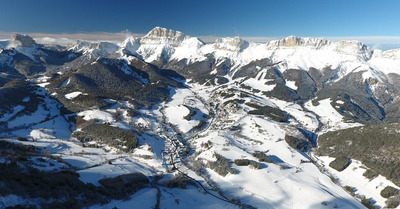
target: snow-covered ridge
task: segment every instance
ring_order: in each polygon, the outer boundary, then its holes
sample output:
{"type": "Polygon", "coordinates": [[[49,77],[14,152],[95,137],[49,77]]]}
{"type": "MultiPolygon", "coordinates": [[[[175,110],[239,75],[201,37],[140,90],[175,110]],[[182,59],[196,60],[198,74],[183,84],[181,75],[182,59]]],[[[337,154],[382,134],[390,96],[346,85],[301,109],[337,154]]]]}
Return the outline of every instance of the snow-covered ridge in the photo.
{"type": "MultiPolygon", "coordinates": [[[[109,56],[115,54],[119,55],[121,59],[125,59],[128,55],[134,55],[147,62],[154,63],[167,63],[173,60],[177,61],[184,60],[186,64],[204,60],[211,54],[217,60],[223,60],[230,59],[234,65],[231,70],[232,71],[253,61],[269,58],[273,63],[282,63],[279,67],[281,71],[292,68],[307,70],[310,68],[322,69],[328,67],[339,70],[339,77],[344,76],[351,72],[360,71],[367,71],[366,77],[374,77],[375,72],[382,72],[386,74],[398,71],[400,64],[400,50],[391,50],[387,51],[373,50],[359,41],[344,41],[334,42],[321,38],[313,38],[290,36],[280,40],[274,40],[267,43],[256,43],[248,42],[238,37],[219,38],[213,43],[207,44],[196,37],[191,37],[179,31],[158,27],[156,27],[142,37],[129,37],[118,45],[114,43],[106,42],[94,42],[78,41],[70,50],[75,52],[79,52],[86,56],[89,60],[92,59],[109,56]]],[[[17,50],[29,56],[33,50],[25,50],[32,47],[26,46],[36,46],[36,42],[27,35],[15,35],[8,46],[16,46],[17,50]],[[11,43],[19,43],[16,45],[11,43]]]]}
{"type": "Polygon", "coordinates": [[[297,47],[305,47],[318,50],[322,50],[327,49],[335,51],[342,54],[353,55],[361,55],[365,60],[371,59],[372,51],[369,47],[358,41],[354,40],[353,41],[345,40],[337,42],[332,42],[326,39],[322,38],[312,38],[302,37],[290,36],[280,40],[275,40],[271,41],[266,44],[268,49],[290,48],[297,47]]]}
{"type": "Polygon", "coordinates": [[[384,51],[380,50],[374,50],[373,57],[375,58],[379,58],[394,59],[392,60],[396,59],[400,59],[400,49],[395,49],[391,50],[384,51]]]}
{"type": "Polygon", "coordinates": [[[236,37],[232,38],[228,37],[226,38],[219,38],[215,41],[214,46],[215,49],[221,50],[225,50],[235,52],[241,51],[248,47],[250,43],[244,40],[239,37],[236,37]]]}
{"type": "Polygon", "coordinates": [[[120,53],[125,54],[136,54],[136,52],[140,46],[140,38],[131,36],[129,37],[121,43],[119,45],[120,49],[119,50],[120,53]]]}
{"type": "Polygon", "coordinates": [[[204,59],[211,54],[218,60],[230,59],[236,65],[232,67],[232,71],[253,61],[267,58],[271,60],[275,63],[281,62],[280,71],[292,68],[307,70],[312,67],[318,69],[322,69],[329,66],[333,69],[339,69],[339,75],[343,76],[351,72],[356,69],[359,71],[369,71],[373,69],[379,69],[379,66],[370,66],[367,62],[371,59],[373,52],[370,48],[358,41],[346,41],[332,42],[323,38],[305,38],[292,36],[279,40],[271,41],[265,44],[248,42],[238,37],[218,38],[214,43],[206,44],[196,37],[191,37],[183,34],[182,32],[170,30],[160,27],[156,27],[143,37],[140,38],[130,37],[120,44],[120,50],[121,54],[132,54],[141,58],[147,62],[160,62],[165,63],[171,60],[186,60],[186,63],[192,63],[204,59]]]}
{"type": "Polygon", "coordinates": [[[336,48],[336,49],[339,53],[346,54],[350,54],[348,55],[354,54],[362,56],[363,59],[368,60],[371,58],[373,52],[372,51],[369,47],[358,41],[340,41],[336,43],[335,42],[336,48]]]}
{"type": "Polygon", "coordinates": [[[109,55],[114,53],[119,49],[118,45],[108,42],[92,42],[82,41],[78,41],[76,45],[70,48],[69,50],[76,52],[89,53],[94,53],[99,55],[97,56],[104,56],[109,55]]]}
{"type": "Polygon", "coordinates": [[[385,72],[386,74],[391,73],[395,73],[400,74],[400,49],[396,49],[392,50],[384,51],[378,50],[374,50],[373,53],[372,57],[369,61],[369,64],[373,66],[381,71],[385,72]]]}
{"type": "Polygon", "coordinates": [[[106,57],[111,55],[117,52],[120,48],[118,45],[110,42],[94,42],[82,41],[78,40],[75,45],[69,48],[68,50],[74,52],[81,53],[85,57],[87,61],[101,57],[106,57]]]}

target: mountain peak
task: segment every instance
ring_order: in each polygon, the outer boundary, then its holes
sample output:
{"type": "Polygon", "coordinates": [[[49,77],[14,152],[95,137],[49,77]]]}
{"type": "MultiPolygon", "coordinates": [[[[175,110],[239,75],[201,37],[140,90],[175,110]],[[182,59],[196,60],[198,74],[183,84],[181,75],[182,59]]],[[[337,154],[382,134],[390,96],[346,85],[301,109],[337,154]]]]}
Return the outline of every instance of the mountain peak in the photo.
{"type": "Polygon", "coordinates": [[[285,38],[284,39],[272,41],[268,43],[267,44],[268,47],[287,47],[306,46],[311,46],[316,48],[320,48],[324,46],[329,45],[331,42],[323,38],[306,38],[294,36],[289,36],[285,38]]]}
{"type": "Polygon", "coordinates": [[[348,54],[356,54],[360,56],[364,59],[367,60],[371,58],[372,54],[372,52],[370,48],[359,41],[353,40],[343,40],[336,43],[336,50],[341,53],[348,54]]]}
{"type": "Polygon", "coordinates": [[[33,47],[37,45],[37,43],[29,36],[25,34],[14,34],[11,39],[10,46],[11,47],[19,46],[24,47],[33,47]]]}
{"type": "Polygon", "coordinates": [[[173,30],[171,29],[168,30],[167,28],[160,27],[156,27],[149,31],[145,37],[160,37],[169,38],[173,38],[177,36],[184,36],[184,34],[182,32],[173,30]]]}
{"type": "Polygon", "coordinates": [[[169,30],[165,28],[160,27],[156,27],[153,29],[144,36],[141,41],[142,43],[151,44],[157,44],[168,43],[174,45],[178,45],[183,41],[191,37],[189,36],[188,36],[179,31],[177,31],[170,29],[169,30]]]}
{"type": "Polygon", "coordinates": [[[242,51],[249,46],[249,42],[248,42],[244,40],[239,37],[235,37],[231,38],[232,37],[228,37],[226,38],[219,38],[215,41],[214,46],[217,49],[232,51],[242,51]]]}

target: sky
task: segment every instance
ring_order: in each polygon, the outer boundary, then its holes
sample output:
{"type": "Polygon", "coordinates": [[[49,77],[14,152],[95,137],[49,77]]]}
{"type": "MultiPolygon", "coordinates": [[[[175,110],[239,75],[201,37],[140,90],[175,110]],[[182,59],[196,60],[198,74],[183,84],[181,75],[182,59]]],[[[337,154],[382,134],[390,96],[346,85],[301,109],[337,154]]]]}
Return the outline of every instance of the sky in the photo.
{"type": "Polygon", "coordinates": [[[246,0],[116,0],[0,0],[1,9],[0,16],[0,32],[7,33],[13,32],[28,33],[61,34],[119,33],[125,31],[137,34],[145,34],[153,28],[159,26],[181,31],[186,34],[193,36],[211,37],[241,36],[256,40],[268,40],[272,38],[279,38],[291,35],[306,37],[339,37],[352,38],[379,37],[380,43],[387,44],[400,44],[400,1],[395,0],[246,0]]]}

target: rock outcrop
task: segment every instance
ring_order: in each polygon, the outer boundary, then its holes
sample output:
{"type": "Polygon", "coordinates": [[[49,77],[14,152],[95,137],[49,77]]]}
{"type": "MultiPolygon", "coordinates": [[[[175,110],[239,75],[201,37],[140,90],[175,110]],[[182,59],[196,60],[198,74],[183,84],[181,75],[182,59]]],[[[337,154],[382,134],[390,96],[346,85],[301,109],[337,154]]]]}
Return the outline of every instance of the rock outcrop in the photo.
{"type": "Polygon", "coordinates": [[[173,46],[177,46],[185,40],[191,37],[189,36],[188,36],[179,31],[169,30],[165,28],[160,27],[156,27],[153,29],[141,39],[140,43],[143,44],[156,44],[154,45],[161,44],[170,44],[173,46]]]}
{"type": "Polygon", "coordinates": [[[305,38],[293,36],[291,36],[284,38],[284,39],[272,41],[267,43],[267,48],[286,47],[306,46],[309,46],[314,47],[318,49],[322,48],[324,46],[331,44],[331,42],[325,39],[321,38],[305,38]]]}
{"type": "Polygon", "coordinates": [[[22,47],[33,47],[37,45],[37,44],[30,36],[22,34],[14,34],[12,37],[10,44],[11,47],[21,46],[22,47]]]}

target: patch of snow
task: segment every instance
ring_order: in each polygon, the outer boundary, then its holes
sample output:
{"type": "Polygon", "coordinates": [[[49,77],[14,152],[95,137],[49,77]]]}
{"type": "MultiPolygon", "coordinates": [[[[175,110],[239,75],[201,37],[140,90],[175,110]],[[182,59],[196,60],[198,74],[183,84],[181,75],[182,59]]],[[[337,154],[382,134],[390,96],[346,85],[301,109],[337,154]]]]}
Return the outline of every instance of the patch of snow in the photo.
{"type": "Polygon", "coordinates": [[[276,84],[271,84],[269,85],[265,83],[269,80],[263,79],[258,80],[254,78],[250,78],[243,82],[243,83],[248,86],[252,87],[254,89],[258,89],[258,90],[267,92],[273,90],[275,88],[276,84]]]}
{"type": "Polygon", "coordinates": [[[44,82],[46,83],[41,83],[37,84],[38,86],[43,87],[44,87],[50,84],[49,82],[44,82]]]}
{"type": "Polygon", "coordinates": [[[295,90],[299,89],[298,88],[295,83],[295,81],[292,81],[286,80],[286,86],[287,86],[292,89],[295,90]]]}
{"type": "Polygon", "coordinates": [[[87,93],[83,93],[79,91],[74,91],[76,92],[70,92],[72,93],[65,94],[65,98],[71,100],[69,99],[73,99],[82,94],[83,95],[88,95],[87,93]]]}
{"type": "Polygon", "coordinates": [[[55,130],[45,129],[35,129],[30,132],[30,136],[31,138],[36,140],[45,139],[54,139],[56,138],[52,135],[54,131],[55,130]]]}
{"type": "Polygon", "coordinates": [[[356,123],[347,123],[343,120],[343,116],[339,113],[336,110],[331,104],[331,99],[327,98],[329,99],[320,100],[318,105],[314,106],[311,101],[307,102],[305,105],[306,108],[311,111],[320,116],[321,121],[324,125],[323,130],[320,132],[323,133],[329,131],[337,130],[342,129],[359,126],[363,125],[362,124],[356,123]]]}
{"type": "Polygon", "coordinates": [[[79,116],[83,116],[83,119],[88,121],[93,119],[97,119],[102,122],[106,122],[111,123],[115,121],[115,118],[109,113],[104,111],[98,110],[86,110],[88,111],[83,111],[78,113],[77,115],[79,116]]]}
{"type": "Polygon", "coordinates": [[[35,79],[34,80],[35,83],[42,83],[46,82],[51,78],[47,76],[42,75],[44,76],[41,76],[35,79]]]}

